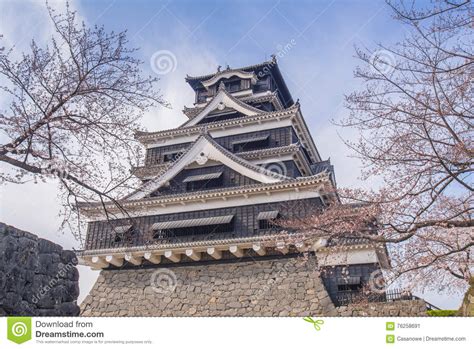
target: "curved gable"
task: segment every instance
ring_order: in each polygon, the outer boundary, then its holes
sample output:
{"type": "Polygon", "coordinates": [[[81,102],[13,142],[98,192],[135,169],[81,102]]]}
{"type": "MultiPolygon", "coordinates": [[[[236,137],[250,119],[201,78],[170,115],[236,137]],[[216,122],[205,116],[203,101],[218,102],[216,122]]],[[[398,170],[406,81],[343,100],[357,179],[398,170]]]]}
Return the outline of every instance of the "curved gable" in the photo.
{"type": "Polygon", "coordinates": [[[229,94],[221,84],[218,92],[208,104],[192,119],[183,124],[182,126],[193,126],[197,124],[204,118],[214,111],[229,108],[239,112],[247,116],[254,116],[263,113],[263,111],[242,102],[238,100],[229,94]]]}
{"type": "Polygon", "coordinates": [[[227,79],[236,76],[242,79],[249,79],[253,82],[251,83],[256,83],[257,79],[257,78],[254,72],[248,72],[240,70],[224,70],[226,71],[219,72],[209,79],[201,82],[203,86],[207,89],[218,82],[221,79],[227,79]]]}
{"type": "Polygon", "coordinates": [[[139,190],[127,197],[128,199],[135,200],[141,199],[147,196],[166,184],[183,170],[187,166],[196,162],[199,165],[205,165],[209,160],[218,162],[241,174],[260,183],[264,183],[268,184],[290,179],[288,177],[278,174],[259,166],[251,164],[251,163],[238,157],[218,144],[208,135],[201,135],[189,149],[177,160],[168,168],[166,172],[144,184],[139,190]]]}

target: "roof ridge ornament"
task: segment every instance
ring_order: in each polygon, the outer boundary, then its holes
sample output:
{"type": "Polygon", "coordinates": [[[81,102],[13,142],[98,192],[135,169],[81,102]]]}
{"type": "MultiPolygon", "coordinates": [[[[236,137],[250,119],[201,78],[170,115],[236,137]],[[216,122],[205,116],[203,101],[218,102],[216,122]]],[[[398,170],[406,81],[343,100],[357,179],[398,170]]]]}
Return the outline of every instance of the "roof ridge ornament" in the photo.
{"type": "Polygon", "coordinates": [[[194,161],[199,165],[205,165],[209,159],[208,154],[205,153],[205,152],[201,152],[195,157],[194,161]]]}
{"type": "MultiPolygon", "coordinates": [[[[209,73],[211,74],[207,74],[199,76],[192,76],[188,74],[186,74],[186,80],[187,82],[199,80],[209,79],[213,77],[216,73],[209,73]]],[[[265,61],[263,62],[247,66],[245,66],[233,69],[234,70],[243,70],[243,71],[252,69],[256,69],[262,67],[268,66],[269,62],[270,61],[265,61]]],[[[221,72],[224,71],[221,68],[221,72]]]]}

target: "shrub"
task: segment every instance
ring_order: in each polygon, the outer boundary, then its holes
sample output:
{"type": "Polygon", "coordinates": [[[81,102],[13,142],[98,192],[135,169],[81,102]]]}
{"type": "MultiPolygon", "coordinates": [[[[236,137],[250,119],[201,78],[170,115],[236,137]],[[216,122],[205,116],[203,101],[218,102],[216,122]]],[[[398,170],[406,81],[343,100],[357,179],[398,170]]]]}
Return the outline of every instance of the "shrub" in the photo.
{"type": "Polygon", "coordinates": [[[457,310],[428,310],[427,312],[428,316],[445,317],[447,317],[456,316],[458,312],[457,310]]]}

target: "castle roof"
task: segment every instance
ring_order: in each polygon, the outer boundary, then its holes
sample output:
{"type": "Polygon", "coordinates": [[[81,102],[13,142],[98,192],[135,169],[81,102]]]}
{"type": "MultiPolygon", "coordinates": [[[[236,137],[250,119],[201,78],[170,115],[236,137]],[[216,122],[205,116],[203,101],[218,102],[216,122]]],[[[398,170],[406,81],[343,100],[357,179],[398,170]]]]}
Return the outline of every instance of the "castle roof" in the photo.
{"type": "Polygon", "coordinates": [[[249,116],[254,116],[262,113],[262,110],[256,108],[234,97],[228,92],[226,90],[222,82],[219,87],[218,92],[207,104],[207,105],[200,110],[195,117],[187,121],[179,127],[191,126],[195,125],[204,118],[211,112],[219,108],[230,108],[242,113],[243,114],[249,116]]]}
{"type": "Polygon", "coordinates": [[[272,55],[272,59],[261,63],[238,68],[232,69],[228,67],[226,70],[218,70],[214,73],[198,76],[186,76],[186,80],[194,90],[201,88],[206,88],[210,83],[214,83],[223,78],[227,78],[233,76],[245,75],[248,79],[258,79],[269,74],[273,77],[278,87],[278,92],[279,92],[284,106],[286,107],[291,106],[294,102],[290,92],[284,80],[278,65],[278,63],[275,55],[272,55]],[[252,73],[255,75],[250,75],[247,73],[252,73]]]}
{"type": "Polygon", "coordinates": [[[181,156],[166,169],[166,171],[152,180],[142,185],[142,187],[126,198],[132,200],[141,199],[155,191],[168,182],[172,178],[187,166],[195,162],[202,165],[211,160],[217,161],[252,179],[262,183],[272,183],[288,179],[288,177],[271,171],[263,167],[257,166],[237,156],[218,144],[208,134],[202,134],[197,139],[181,156]]]}
{"type": "MultiPolygon", "coordinates": [[[[239,157],[245,160],[251,160],[271,158],[275,156],[292,155],[296,156],[301,159],[304,169],[301,169],[304,174],[316,173],[311,171],[311,168],[306,157],[302,152],[302,146],[298,143],[294,143],[289,145],[277,147],[260,149],[248,151],[238,152],[235,154],[239,157]]],[[[142,179],[151,179],[164,172],[171,166],[171,163],[164,163],[160,164],[154,165],[136,167],[132,170],[134,175],[142,179]]],[[[323,171],[318,171],[318,173],[323,171]]]]}

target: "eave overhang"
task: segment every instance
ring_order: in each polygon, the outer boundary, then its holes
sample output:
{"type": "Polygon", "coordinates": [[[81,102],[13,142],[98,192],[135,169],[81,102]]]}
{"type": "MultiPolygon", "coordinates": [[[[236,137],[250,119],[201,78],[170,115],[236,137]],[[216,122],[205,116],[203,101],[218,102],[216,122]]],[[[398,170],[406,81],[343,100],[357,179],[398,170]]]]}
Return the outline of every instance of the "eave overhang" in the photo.
{"type": "Polygon", "coordinates": [[[237,128],[242,128],[251,124],[260,124],[277,120],[290,119],[294,129],[298,135],[302,144],[307,150],[313,162],[318,162],[322,160],[307,126],[301,113],[299,103],[295,103],[292,107],[279,111],[263,113],[257,115],[201,125],[188,126],[172,129],[154,132],[137,132],[135,136],[142,144],[150,146],[161,140],[172,139],[200,134],[205,130],[212,134],[212,130],[217,130],[237,128]]]}
{"type": "Polygon", "coordinates": [[[340,245],[322,248],[316,251],[316,255],[320,266],[335,266],[339,265],[343,266],[355,264],[361,264],[378,263],[383,268],[388,269],[391,267],[389,258],[384,244],[378,243],[364,243],[366,244],[344,245],[340,245]]]}
{"type": "Polygon", "coordinates": [[[271,102],[274,106],[276,110],[277,111],[285,109],[283,105],[278,97],[278,93],[276,91],[270,92],[272,91],[267,91],[262,94],[251,95],[251,96],[241,98],[240,100],[245,103],[252,103],[271,102]]]}
{"type": "Polygon", "coordinates": [[[84,216],[95,219],[103,214],[104,209],[111,213],[115,212],[119,213],[125,211],[131,216],[135,216],[132,212],[154,207],[164,207],[176,205],[182,206],[192,203],[205,203],[211,201],[227,201],[233,198],[240,198],[247,199],[250,197],[261,195],[268,196],[278,192],[289,192],[314,191],[314,197],[320,197],[332,183],[329,178],[329,174],[324,172],[314,176],[296,178],[274,183],[263,183],[237,187],[231,187],[204,191],[190,192],[152,197],[148,197],[136,200],[125,199],[119,200],[120,208],[117,204],[108,202],[103,205],[100,203],[80,203],[78,207],[84,216]]]}
{"type": "Polygon", "coordinates": [[[271,171],[263,167],[257,166],[237,156],[217,143],[208,134],[201,134],[197,139],[178,159],[171,163],[167,170],[155,178],[145,183],[137,190],[126,198],[133,200],[143,198],[165,185],[175,176],[186,167],[195,163],[202,166],[211,161],[221,163],[241,174],[258,182],[265,183],[272,183],[282,181],[288,179],[288,177],[271,171]]]}
{"type": "Polygon", "coordinates": [[[203,125],[194,125],[171,129],[153,132],[145,132],[139,131],[135,133],[135,138],[143,144],[145,145],[154,143],[158,140],[170,138],[175,138],[181,136],[185,136],[202,133],[203,130],[212,131],[210,130],[234,127],[241,127],[248,124],[259,123],[270,120],[294,117],[297,113],[299,109],[299,105],[295,105],[282,111],[269,112],[257,114],[253,116],[210,123],[203,125]]]}
{"type": "Polygon", "coordinates": [[[220,108],[223,110],[226,108],[229,108],[239,112],[247,116],[254,116],[262,113],[262,111],[245,103],[234,97],[229,93],[225,89],[222,84],[219,88],[218,93],[209,101],[205,107],[203,107],[197,115],[180,126],[180,127],[193,126],[195,125],[207,116],[213,111],[220,108]]]}
{"type": "MultiPolygon", "coordinates": [[[[284,110],[284,108],[280,100],[276,91],[273,92],[269,91],[264,92],[264,93],[241,98],[238,100],[246,104],[251,103],[255,103],[268,102],[272,103],[276,111],[284,110]]],[[[200,107],[184,107],[183,112],[189,119],[192,119],[198,115],[206,106],[202,106],[200,107]]],[[[260,114],[265,111],[259,110],[260,114]]]]}
{"type": "MultiPolygon", "coordinates": [[[[291,94],[284,80],[278,65],[277,59],[275,55],[272,55],[272,59],[258,64],[248,66],[235,69],[229,69],[232,71],[239,71],[254,72],[256,71],[263,72],[266,74],[271,74],[275,80],[277,84],[280,95],[284,106],[288,107],[294,104],[291,94]]],[[[221,73],[219,71],[214,73],[200,76],[186,76],[185,81],[195,90],[198,88],[203,86],[202,81],[208,80],[221,73]]]]}
{"type": "MultiPolygon", "coordinates": [[[[281,232],[266,235],[236,238],[218,239],[158,244],[152,244],[139,246],[89,250],[77,253],[79,264],[89,266],[94,269],[101,269],[116,266],[120,267],[127,263],[137,266],[147,262],[151,264],[159,264],[165,261],[176,263],[182,262],[185,256],[187,261],[200,261],[203,255],[209,255],[215,260],[222,259],[222,252],[228,252],[239,259],[249,250],[260,256],[265,256],[270,249],[280,254],[297,253],[309,253],[313,252],[311,244],[306,241],[304,235],[296,233],[292,234],[281,232]]],[[[316,256],[321,259],[323,266],[338,265],[341,254],[345,255],[346,265],[355,264],[364,264],[368,262],[379,263],[384,269],[389,267],[383,255],[383,247],[372,244],[364,245],[342,246],[327,248],[322,251],[316,251],[316,256]]]]}
{"type": "Polygon", "coordinates": [[[253,85],[257,82],[257,77],[253,72],[245,71],[238,69],[228,69],[219,72],[207,80],[201,81],[201,84],[207,89],[214,85],[221,79],[228,79],[232,77],[236,76],[242,79],[249,79],[253,85]]]}
{"type": "MultiPolygon", "coordinates": [[[[234,70],[248,71],[274,64],[276,64],[276,59],[272,57],[273,58],[272,60],[248,66],[243,67],[236,69],[231,69],[234,70]]],[[[213,73],[200,76],[192,76],[188,75],[185,77],[185,81],[191,84],[193,82],[207,80],[219,73],[220,72],[215,72],[217,73],[213,73]]]]}
{"type": "MultiPolygon", "coordinates": [[[[305,176],[311,175],[312,173],[307,157],[304,154],[300,145],[298,144],[293,144],[286,146],[262,149],[244,152],[235,153],[235,155],[245,160],[257,160],[278,159],[284,156],[292,156],[301,173],[305,176]]],[[[162,174],[170,167],[171,163],[166,163],[155,165],[147,165],[133,168],[132,171],[133,175],[142,180],[150,180],[162,174]]]]}

